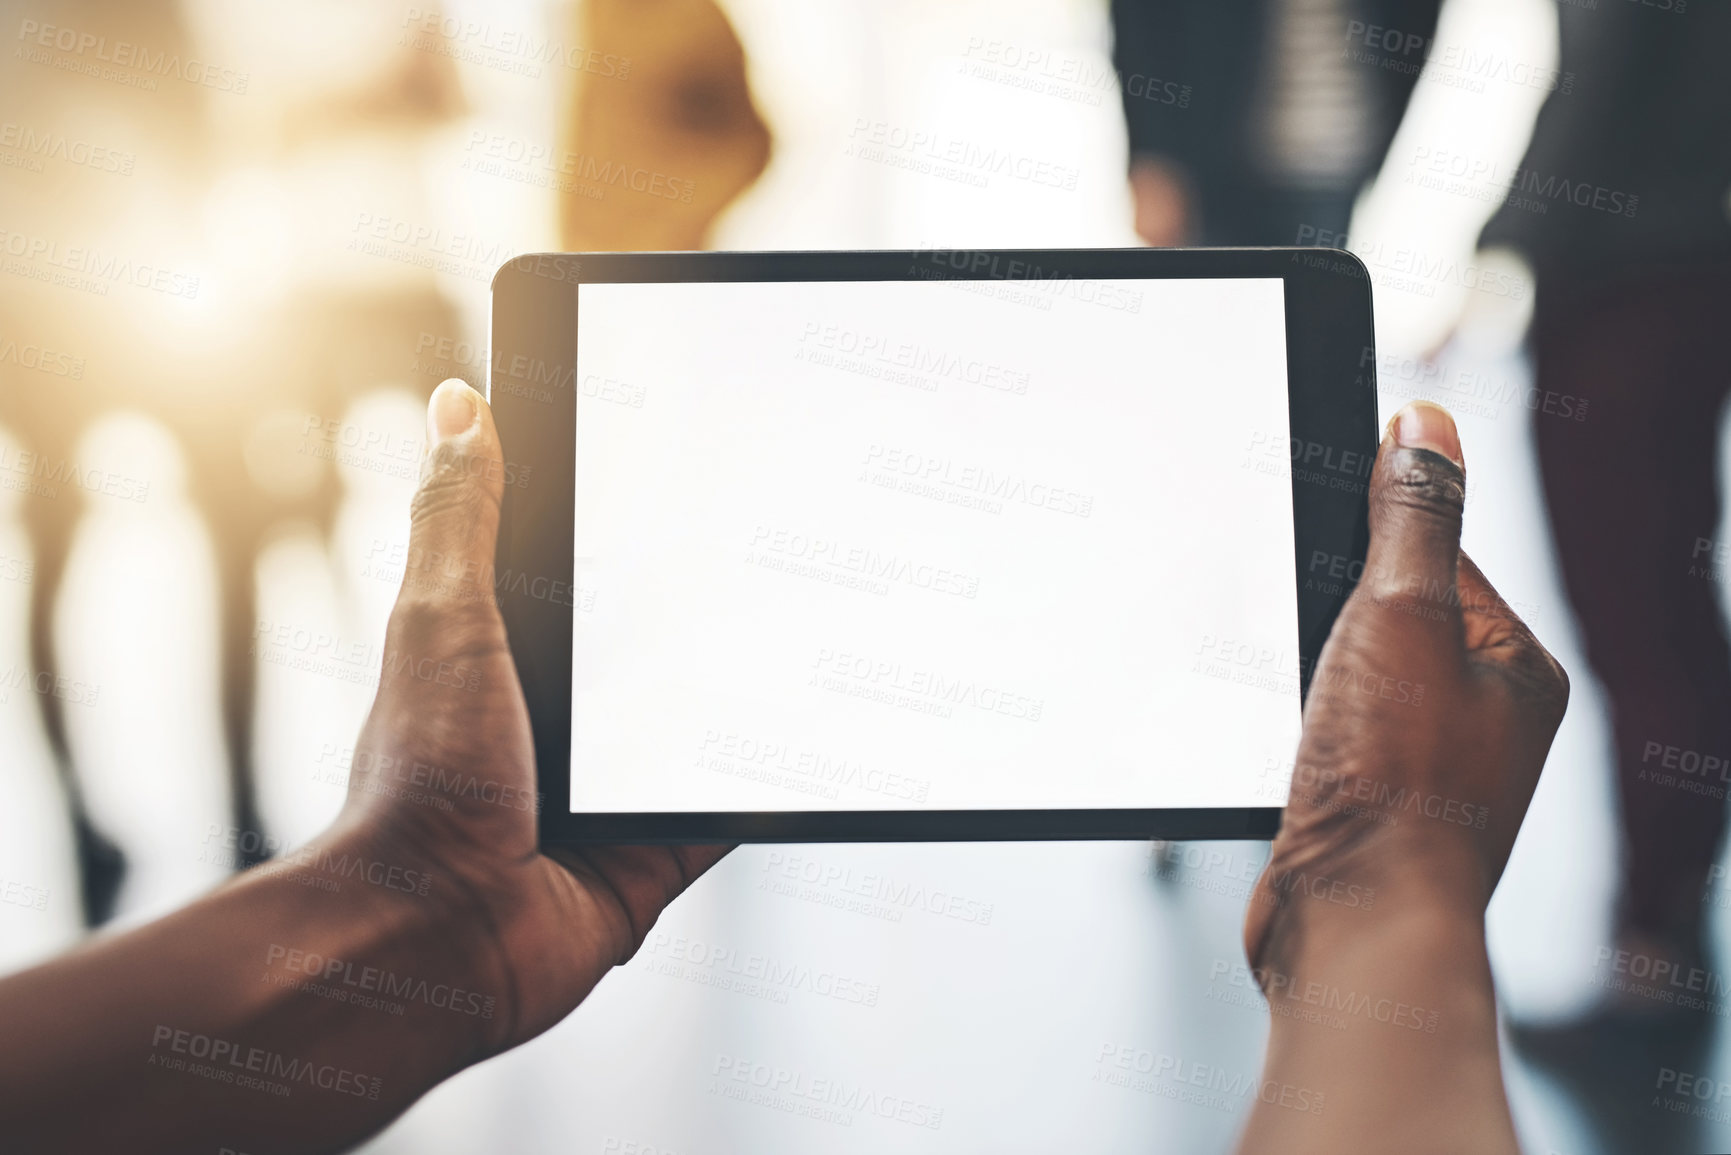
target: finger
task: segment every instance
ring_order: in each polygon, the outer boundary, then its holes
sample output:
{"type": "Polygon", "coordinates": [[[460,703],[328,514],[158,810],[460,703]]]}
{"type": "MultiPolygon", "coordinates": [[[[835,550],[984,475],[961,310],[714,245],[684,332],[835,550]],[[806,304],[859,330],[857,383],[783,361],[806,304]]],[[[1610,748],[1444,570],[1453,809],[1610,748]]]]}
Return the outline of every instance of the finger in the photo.
{"type": "Polygon", "coordinates": [[[453,694],[478,692],[483,685],[509,679],[509,664],[503,622],[493,597],[494,549],[498,533],[504,469],[501,447],[489,410],[480,396],[462,381],[446,380],[433,392],[428,409],[428,450],[423,459],[420,483],[410,506],[410,543],[402,583],[388,626],[379,699],[395,701],[401,689],[407,709],[423,716],[453,694]]]}
{"type": "Polygon", "coordinates": [[[502,450],[489,408],[477,392],[458,379],[444,381],[431,395],[428,408],[428,451],[423,460],[420,483],[412,501],[409,552],[399,604],[410,602],[448,607],[477,601],[491,605],[493,566],[505,472],[502,450]]]}
{"type": "Polygon", "coordinates": [[[1558,700],[1558,714],[1568,699],[1569,685],[1566,673],[1522,619],[1500,595],[1464,550],[1460,555],[1459,582],[1467,651],[1476,662],[1498,667],[1513,687],[1526,691],[1525,697],[1540,697],[1558,700]]]}
{"type": "Polygon", "coordinates": [[[680,860],[682,868],[686,876],[687,885],[694,881],[734,849],[732,845],[696,845],[674,847],[673,852],[680,860]]]}
{"type": "Polygon", "coordinates": [[[1369,506],[1370,541],[1362,580],[1352,599],[1359,613],[1367,604],[1402,614],[1412,629],[1460,634],[1460,620],[1457,569],[1465,493],[1465,478],[1460,445],[1452,417],[1440,407],[1428,402],[1413,402],[1401,410],[1390,423],[1370,479],[1369,506]]]}
{"type": "Polygon", "coordinates": [[[1469,651],[1486,651],[1498,649],[1511,644],[1537,644],[1526,624],[1501,596],[1489,580],[1463,550],[1459,556],[1457,580],[1469,651]]]}

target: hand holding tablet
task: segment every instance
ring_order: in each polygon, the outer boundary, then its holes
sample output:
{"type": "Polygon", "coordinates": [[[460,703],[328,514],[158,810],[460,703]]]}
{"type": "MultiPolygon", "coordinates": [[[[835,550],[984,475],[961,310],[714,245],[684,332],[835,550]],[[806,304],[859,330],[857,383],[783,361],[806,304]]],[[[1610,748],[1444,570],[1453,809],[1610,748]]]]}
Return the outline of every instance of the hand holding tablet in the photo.
{"type": "Polygon", "coordinates": [[[535,729],[546,841],[1267,836],[1283,801],[1307,675],[1362,554],[1365,481],[1377,440],[1368,281],[1345,255],[1283,250],[576,255],[521,258],[496,278],[491,400],[523,485],[507,487],[497,585],[535,729]]]}
{"type": "MultiPolygon", "coordinates": [[[[147,1150],[283,1139],[322,1149],[361,1141],[450,1074],[537,1035],[574,1009],[610,969],[634,955],[666,904],[727,851],[724,846],[539,843],[532,812],[501,800],[525,796],[537,771],[532,727],[490,568],[509,471],[494,419],[465,384],[447,381],[432,399],[429,458],[412,509],[411,555],[389,630],[379,692],[360,738],[348,801],[336,824],[309,844],[164,918],[0,982],[0,1016],[33,1044],[0,1057],[14,1095],[0,1107],[9,1134],[39,1146],[112,1147],[118,1135],[147,1150]],[[304,1069],[338,1071],[359,1093],[337,1095],[325,1110],[136,1062],[141,1038],[167,1058],[243,1038],[251,1054],[293,1055],[304,1069]],[[300,976],[331,973],[416,974],[428,996],[408,996],[402,1015],[377,1016],[299,993],[300,976]],[[432,770],[427,790],[378,789],[372,773],[403,764],[432,770]],[[84,1112],[90,1070],[107,1071],[116,1111],[84,1112]],[[474,683],[417,676],[427,662],[474,668],[474,683]],[[287,982],[245,983],[261,957],[287,982]],[[432,884],[420,895],[389,884],[409,871],[432,884]],[[309,891],[333,871],[357,885],[309,891]]],[[[1276,1016],[1263,1086],[1328,1088],[1327,1114],[1297,1114],[1258,1094],[1245,1150],[1361,1150],[1373,1136],[1404,1149],[1440,1141],[1450,1150],[1516,1150],[1496,1055],[1495,1001],[1483,941],[1483,909],[1519,827],[1568,693],[1561,671],[1459,552],[1462,473],[1402,420],[1384,443],[1369,481],[1376,547],[1311,679],[1313,693],[1287,818],[1249,912],[1245,976],[1275,1000],[1315,991],[1354,992],[1336,1017],[1276,1016]],[[1375,905],[1336,903],[1334,887],[1378,890],[1375,905]],[[1389,681],[1423,685],[1422,705],[1383,691],[1389,681]]]]}

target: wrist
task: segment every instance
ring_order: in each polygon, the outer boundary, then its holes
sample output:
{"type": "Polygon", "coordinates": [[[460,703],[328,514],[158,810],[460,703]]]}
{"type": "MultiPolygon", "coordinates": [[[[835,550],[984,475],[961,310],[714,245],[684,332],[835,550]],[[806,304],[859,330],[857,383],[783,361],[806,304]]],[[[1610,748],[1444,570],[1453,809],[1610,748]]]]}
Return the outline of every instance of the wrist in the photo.
{"type": "Polygon", "coordinates": [[[1450,959],[1477,962],[1486,956],[1483,914],[1436,903],[1431,892],[1419,894],[1393,893],[1379,894],[1377,906],[1369,911],[1311,908],[1275,925],[1261,951],[1251,957],[1252,966],[1271,976],[1314,975],[1335,969],[1345,962],[1404,952],[1422,943],[1450,959]]]}
{"type": "Polygon", "coordinates": [[[413,1013],[440,1012],[431,1019],[442,1024],[455,1070],[502,1050],[514,1009],[514,993],[497,931],[499,914],[489,888],[449,856],[427,851],[423,839],[403,836],[382,823],[369,821],[336,828],[318,842],[320,860],[361,880],[343,887],[357,895],[351,918],[363,919],[369,931],[357,953],[368,956],[369,980],[378,983],[380,992],[413,1013]]]}
{"type": "Polygon", "coordinates": [[[1396,934],[1482,944],[1484,911],[1488,900],[1477,855],[1471,847],[1445,833],[1374,831],[1331,854],[1311,850],[1303,836],[1282,834],[1254,891],[1245,947],[1252,966],[1289,968],[1314,963],[1361,942],[1378,942],[1396,934]]]}
{"type": "Polygon", "coordinates": [[[1454,1045],[1465,1039],[1495,1039],[1496,1005],[1482,922],[1427,909],[1394,907],[1366,925],[1346,927],[1337,914],[1306,921],[1302,933],[1282,941],[1251,974],[1269,1005],[1271,1035],[1285,1045],[1381,1045],[1410,1040],[1425,1047],[1454,1045]]]}

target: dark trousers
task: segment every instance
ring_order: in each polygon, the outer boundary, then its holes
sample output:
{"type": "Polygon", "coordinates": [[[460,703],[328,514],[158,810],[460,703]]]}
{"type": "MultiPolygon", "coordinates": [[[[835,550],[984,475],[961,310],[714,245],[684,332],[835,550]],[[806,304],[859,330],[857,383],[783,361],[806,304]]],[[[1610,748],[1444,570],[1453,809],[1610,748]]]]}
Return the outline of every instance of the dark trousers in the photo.
{"type": "Polygon", "coordinates": [[[1619,924],[1693,948],[1698,942],[1704,887],[1724,826],[1731,774],[1731,658],[1717,600],[1730,579],[1731,545],[1716,539],[1719,514],[1716,462],[1720,414],[1731,383],[1731,262],[1584,278],[1541,268],[1533,331],[1538,390],[1587,399],[1583,421],[1535,411],[1537,452],[1563,578],[1582,631],[1588,662],[1610,698],[1625,854],[1619,924]]]}

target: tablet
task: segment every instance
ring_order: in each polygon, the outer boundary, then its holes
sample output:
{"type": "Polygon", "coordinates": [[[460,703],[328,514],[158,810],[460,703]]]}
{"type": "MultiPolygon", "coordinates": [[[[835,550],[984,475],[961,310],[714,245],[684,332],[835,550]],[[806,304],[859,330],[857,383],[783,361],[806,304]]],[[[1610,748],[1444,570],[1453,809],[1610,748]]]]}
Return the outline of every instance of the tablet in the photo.
{"type": "Polygon", "coordinates": [[[488,392],[511,470],[494,578],[535,735],[543,843],[1272,837],[1287,791],[1309,673],[1365,554],[1367,483],[1378,440],[1370,282],[1357,258],[1335,250],[929,251],[890,252],[543,254],[513,259],[494,278],[488,392]]]}

